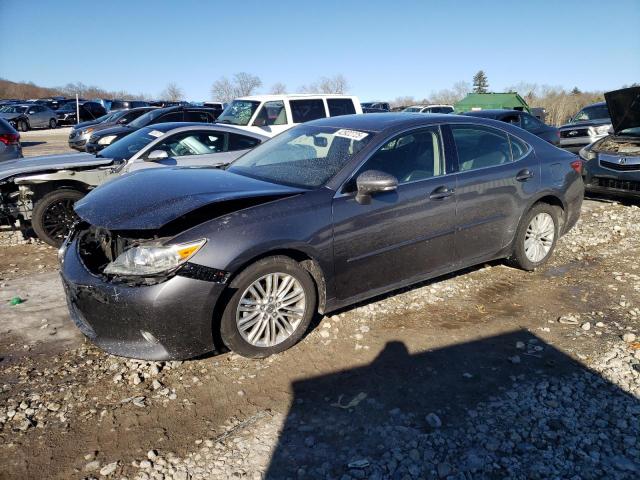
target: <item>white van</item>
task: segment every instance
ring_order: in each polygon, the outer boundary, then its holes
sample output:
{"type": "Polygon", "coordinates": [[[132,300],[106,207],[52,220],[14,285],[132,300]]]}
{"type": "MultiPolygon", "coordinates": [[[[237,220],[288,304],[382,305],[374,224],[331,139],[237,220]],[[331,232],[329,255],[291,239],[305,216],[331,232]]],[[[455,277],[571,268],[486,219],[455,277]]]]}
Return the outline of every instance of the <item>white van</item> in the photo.
{"type": "Polygon", "coordinates": [[[321,118],[352,114],[361,114],[362,110],[359,100],[356,96],[333,94],[289,94],[285,95],[260,95],[237,98],[229,104],[218,118],[217,123],[229,124],[241,129],[271,137],[275,136],[297,124],[321,118]]]}

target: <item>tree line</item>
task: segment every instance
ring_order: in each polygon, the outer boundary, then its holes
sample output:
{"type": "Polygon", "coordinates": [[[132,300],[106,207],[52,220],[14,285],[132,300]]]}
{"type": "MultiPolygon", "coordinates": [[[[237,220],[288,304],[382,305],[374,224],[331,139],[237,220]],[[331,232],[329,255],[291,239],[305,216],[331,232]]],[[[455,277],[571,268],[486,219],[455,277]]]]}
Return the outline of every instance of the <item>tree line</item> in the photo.
{"type": "MultiPolygon", "coordinates": [[[[603,90],[583,91],[576,87],[570,90],[563,87],[520,82],[501,90],[507,92],[516,92],[522,96],[530,107],[542,107],[547,111],[546,122],[555,125],[563,124],[580,109],[587,105],[604,99],[603,90]]],[[[110,91],[94,86],[88,86],[80,82],[70,83],[62,87],[49,88],[37,86],[32,82],[15,82],[0,78],[0,98],[18,98],[23,99],[56,96],[74,97],[76,93],[82,98],[108,98],[179,101],[185,100],[184,90],[175,83],[169,83],[164,90],[154,97],[145,93],[132,94],[126,91],[110,91]]],[[[444,104],[453,105],[471,92],[484,93],[491,91],[488,77],[484,71],[480,69],[473,77],[471,82],[461,81],[454,83],[452,87],[432,92],[428,97],[400,96],[391,101],[391,105],[397,107],[418,104],[444,104]]],[[[239,97],[252,95],[265,90],[262,80],[256,75],[245,72],[240,72],[229,77],[223,76],[213,82],[210,91],[212,100],[227,102],[239,97]]],[[[293,92],[307,93],[342,94],[349,92],[349,82],[343,74],[338,74],[328,77],[322,77],[314,82],[296,87],[293,92]]],[[[283,94],[290,92],[288,86],[282,82],[276,82],[266,89],[266,93],[283,94]]]]}

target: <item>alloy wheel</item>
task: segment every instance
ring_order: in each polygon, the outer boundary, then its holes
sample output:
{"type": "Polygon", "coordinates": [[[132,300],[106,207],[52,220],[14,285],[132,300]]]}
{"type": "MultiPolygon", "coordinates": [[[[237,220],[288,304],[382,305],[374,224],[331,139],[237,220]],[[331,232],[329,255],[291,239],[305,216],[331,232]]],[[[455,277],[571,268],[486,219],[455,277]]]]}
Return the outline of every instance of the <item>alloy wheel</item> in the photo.
{"type": "Polygon", "coordinates": [[[304,316],[306,307],[306,295],[300,282],[293,276],[285,273],[275,272],[263,276],[252,283],[243,293],[238,304],[236,315],[236,324],[243,339],[253,346],[265,348],[274,346],[284,341],[294,333],[300,324],[304,316]]]}
{"type": "Polygon", "coordinates": [[[555,226],[553,218],[549,213],[542,212],[534,216],[528,226],[525,234],[524,247],[526,257],[533,263],[539,263],[548,255],[553,245],[555,234],[555,226]]]}
{"type": "Polygon", "coordinates": [[[53,239],[63,240],[69,232],[74,223],[79,219],[73,208],[76,199],[63,198],[50,204],[44,213],[42,222],[43,228],[49,237],[53,239]]]}

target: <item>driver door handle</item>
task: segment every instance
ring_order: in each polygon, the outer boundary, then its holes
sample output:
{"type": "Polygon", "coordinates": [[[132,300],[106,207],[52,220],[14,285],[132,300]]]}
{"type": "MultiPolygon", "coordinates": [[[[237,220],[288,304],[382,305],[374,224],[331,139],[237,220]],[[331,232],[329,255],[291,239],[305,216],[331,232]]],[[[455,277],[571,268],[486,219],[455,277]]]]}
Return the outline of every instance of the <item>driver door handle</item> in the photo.
{"type": "Polygon", "coordinates": [[[451,196],[455,193],[455,189],[451,188],[451,189],[445,186],[440,186],[434,190],[430,193],[429,198],[433,200],[438,200],[447,198],[451,196]]]}
{"type": "Polygon", "coordinates": [[[534,173],[528,169],[523,169],[515,176],[516,180],[521,182],[526,181],[534,176],[534,173]]]}

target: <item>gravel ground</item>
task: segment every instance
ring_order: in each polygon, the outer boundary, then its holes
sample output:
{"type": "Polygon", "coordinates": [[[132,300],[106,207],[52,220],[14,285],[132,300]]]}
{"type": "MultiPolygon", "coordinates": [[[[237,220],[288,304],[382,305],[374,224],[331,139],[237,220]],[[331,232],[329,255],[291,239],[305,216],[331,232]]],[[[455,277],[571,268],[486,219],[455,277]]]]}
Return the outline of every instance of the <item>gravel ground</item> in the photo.
{"type": "Polygon", "coordinates": [[[306,479],[635,479],[640,477],[640,213],[638,205],[589,200],[577,227],[560,241],[551,263],[531,274],[494,263],[438,279],[321,318],[301,344],[277,356],[253,362],[228,352],[186,362],[141,362],[109,356],[84,341],[68,319],[55,270],[55,251],[36,242],[1,248],[0,259],[0,478],[46,478],[69,479],[306,479]],[[7,301],[17,295],[26,301],[12,307],[7,301]]]}

